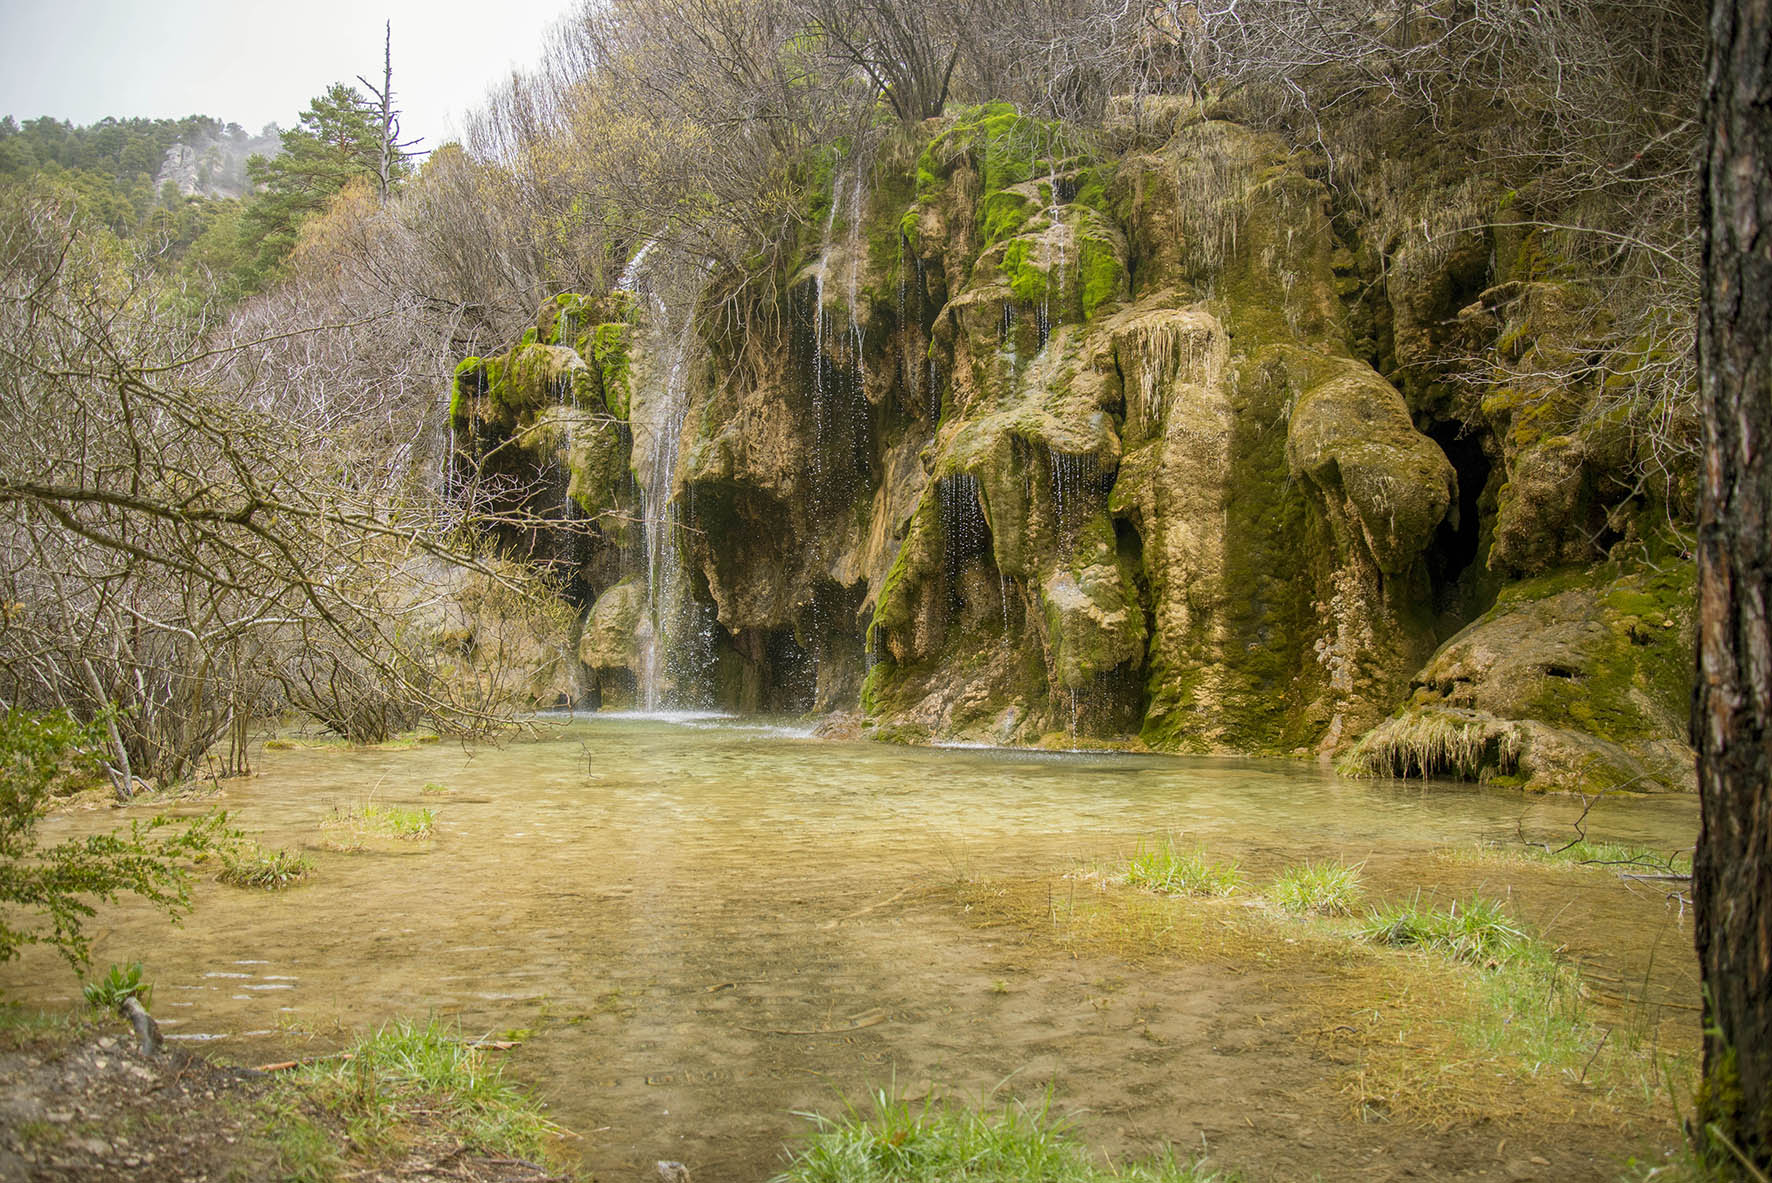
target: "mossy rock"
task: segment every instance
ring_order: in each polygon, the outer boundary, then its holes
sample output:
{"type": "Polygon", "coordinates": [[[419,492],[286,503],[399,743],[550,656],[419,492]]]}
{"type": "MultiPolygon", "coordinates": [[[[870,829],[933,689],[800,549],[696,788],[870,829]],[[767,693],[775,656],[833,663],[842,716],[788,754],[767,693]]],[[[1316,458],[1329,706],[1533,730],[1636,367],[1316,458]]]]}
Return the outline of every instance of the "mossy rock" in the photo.
{"type": "Polygon", "coordinates": [[[629,418],[632,398],[632,378],[630,353],[633,337],[633,326],[619,320],[595,324],[588,336],[588,357],[598,374],[602,400],[607,410],[619,419],[625,421],[629,418]]]}
{"type": "Polygon", "coordinates": [[[628,577],[601,593],[587,614],[581,634],[578,652],[579,662],[591,669],[640,669],[639,627],[646,608],[646,587],[643,579],[636,575],[628,577]]]}
{"type": "MultiPolygon", "coordinates": [[[[1692,786],[1693,758],[1685,738],[1693,671],[1695,573],[1690,563],[1671,561],[1662,567],[1605,565],[1567,570],[1505,588],[1494,607],[1442,646],[1416,678],[1408,706],[1355,749],[1366,771],[1402,771],[1396,758],[1362,756],[1431,729],[1423,720],[1456,716],[1464,727],[1511,728],[1519,735],[1518,775],[1532,789],[1684,789],[1692,786]]],[[[1418,760],[1436,774],[1477,778],[1517,771],[1487,760],[1470,767],[1418,760]]]]}
{"type": "Polygon", "coordinates": [[[1050,573],[1041,586],[1041,606],[1053,652],[1053,662],[1059,683],[1072,691],[1088,689],[1096,678],[1129,663],[1142,663],[1145,646],[1144,611],[1130,557],[1119,554],[1112,525],[1104,512],[1085,524],[1074,541],[1071,559],[1050,573]]]}
{"type": "Polygon", "coordinates": [[[555,413],[560,446],[569,474],[568,494],[588,517],[597,518],[618,510],[630,465],[629,448],[618,423],[607,415],[563,408],[555,413]]]}
{"type": "Polygon", "coordinates": [[[1436,443],[1417,432],[1399,393],[1363,363],[1348,361],[1330,366],[1310,357],[1304,386],[1291,412],[1286,454],[1293,475],[1308,482],[1332,515],[1344,512],[1381,571],[1395,576],[1413,565],[1453,503],[1456,490],[1453,468],[1436,443]]]}
{"type": "Polygon", "coordinates": [[[505,417],[515,420],[535,413],[549,405],[571,405],[575,396],[582,393],[587,367],[575,350],[561,346],[526,344],[513,351],[505,364],[503,380],[492,384],[490,394],[493,405],[505,417]]]}

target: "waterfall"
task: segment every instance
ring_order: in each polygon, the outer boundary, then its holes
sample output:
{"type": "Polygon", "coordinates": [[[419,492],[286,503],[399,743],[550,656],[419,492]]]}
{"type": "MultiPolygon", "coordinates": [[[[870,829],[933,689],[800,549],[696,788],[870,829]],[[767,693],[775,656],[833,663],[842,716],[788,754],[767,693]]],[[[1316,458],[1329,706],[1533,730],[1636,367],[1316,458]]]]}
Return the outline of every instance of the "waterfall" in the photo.
{"type": "MultiPolygon", "coordinates": [[[[571,487],[578,421],[578,403],[576,386],[569,370],[560,378],[556,392],[557,398],[558,414],[563,425],[565,469],[562,491],[562,519],[570,525],[575,518],[571,487]]],[[[577,548],[575,539],[572,544],[575,552],[577,548]]]]}
{"type": "Polygon", "coordinates": [[[647,712],[663,707],[673,640],[686,640],[683,627],[692,611],[687,601],[686,573],[678,537],[681,510],[672,496],[672,482],[688,405],[687,363],[694,332],[692,310],[686,310],[669,354],[658,415],[648,450],[648,474],[642,490],[642,512],[647,580],[646,632],[641,674],[642,699],[647,712]]]}
{"type": "Polygon", "coordinates": [[[858,160],[851,186],[847,250],[848,260],[847,304],[850,344],[852,353],[854,392],[858,400],[865,400],[865,377],[863,353],[863,335],[857,314],[859,277],[863,266],[864,243],[861,237],[861,227],[864,214],[863,197],[865,171],[858,160]]]}
{"type": "Polygon", "coordinates": [[[825,293],[836,214],[840,201],[842,178],[840,172],[833,171],[831,198],[824,227],[819,257],[814,274],[812,381],[814,424],[814,445],[812,457],[812,475],[815,494],[822,492],[825,464],[827,425],[829,418],[829,392],[827,388],[826,326],[825,293]]]}
{"type": "Polygon", "coordinates": [[[634,293],[644,274],[644,270],[648,257],[658,244],[658,237],[653,237],[648,239],[628,261],[617,279],[615,290],[634,293]]]}
{"type": "Polygon", "coordinates": [[[636,393],[633,417],[643,428],[644,478],[640,483],[642,559],[646,576],[645,614],[641,625],[640,700],[646,710],[655,711],[683,698],[683,687],[701,674],[711,653],[712,625],[697,618],[681,543],[682,508],[673,496],[673,482],[690,395],[689,376],[697,343],[694,310],[706,277],[706,265],[672,256],[663,264],[648,264],[658,240],[650,240],[634,255],[623,272],[617,288],[646,296],[660,362],[636,393]]]}
{"type": "Polygon", "coordinates": [[[808,379],[813,418],[813,441],[810,473],[813,504],[822,508],[842,504],[854,493],[858,454],[866,451],[869,422],[865,390],[864,332],[860,317],[860,276],[864,265],[862,229],[865,171],[858,165],[847,171],[840,167],[834,172],[831,198],[818,257],[812,272],[811,355],[808,379]],[[827,295],[834,301],[839,290],[845,302],[842,322],[827,305],[827,295]],[[848,220],[839,243],[837,217],[840,208],[848,220]]]}
{"type": "Polygon", "coordinates": [[[1064,305],[1068,264],[1066,247],[1070,232],[1061,207],[1067,198],[1062,183],[1056,172],[1057,152],[1051,162],[1049,176],[1050,202],[1047,212],[1049,227],[1043,243],[1046,249],[1049,281],[1047,286],[1048,298],[1052,293],[1053,282],[1055,278],[1057,299],[1061,310],[1064,305]]]}

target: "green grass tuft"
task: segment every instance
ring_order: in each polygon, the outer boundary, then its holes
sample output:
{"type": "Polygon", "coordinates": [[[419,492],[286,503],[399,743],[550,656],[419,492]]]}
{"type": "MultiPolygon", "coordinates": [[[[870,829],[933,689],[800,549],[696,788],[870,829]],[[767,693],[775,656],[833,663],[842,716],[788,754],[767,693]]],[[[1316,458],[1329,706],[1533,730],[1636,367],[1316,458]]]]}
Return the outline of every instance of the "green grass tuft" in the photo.
{"type": "Polygon", "coordinates": [[[306,878],[313,870],[312,861],[298,851],[282,849],[272,850],[251,839],[244,839],[221,849],[218,853],[222,868],[216,877],[219,882],[236,887],[275,890],[290,886],[306,878]]]}
{"type": "Polygon", "coordinates": [[[1140,843],[1129,862],[1126,877],[1129,884],[1168,894],[1184,894],[1210,896],[1229,895],[1239,884],[1241,876],[1236,861],[1222,862],[1210,860],[1201,846],[1188,853],[1178,850],[1171,841],[1166,839],[1151,848],[1140,843]]]}
{"type": "Polygon", "coordinates": [[[1532,944],[1526,933],[1515,925],[1499,903],[1474,895],[1462,903],[1455,901],[1443,909],[1422,904],[1419,899],[1372,911],[1359,934],[1373,943],[1398,947],[1418,947],[1440,952],[1458,960],[1474,963],[1500,962],[1524,951],[1532,944]]]}
{"type": "Polygon", "coordinates": [[[339,1123],[355,1156],[382,1164],[399,1157],[410,1137],[409,1123],[415,1116],[440,1125],[452,1141],[474,1153],[535,1161],[543,1159],[549,1140],[561,1131],[541,1114],[539,1103],[503,1078],[501,1070],[488,1062],[483,1052],[464,1041],[459,1031],[434,1020],[423,1025],[402,1019],[359,1041],[347,1054],[293,1070],[278,1090],[267,1125],[279,1158],[297,1177],[321,1179],[335,1174],[341,1161],[322,1125],[339,1123]],[[323,1121],[294,1118],[311,1113],[323,1121]]]}
{"type": "Polygon", "coordinates": [[[1090,1151],[1073,1137],[1067,1123],[1050,1114],[1049,1104],[1036,1109],[1013,1103],[991,1113],[934,1103],[913,1108],[910,1103],[880,1092],[874,1098],[872,1114],[864,1116],[852,1108],[841,1120],[808,1115],[819,1128],[774,1183],[1104,1183],[1111,1180],[1134,1180],[1143,1183],[1208,1183],[1229,1178],[1165,1155],[1149,1162],[1113,1167],[1097,1166],[1090,1151]]]}
{"type": "Polygon", "coordinates": [[[1286,910],[1294,913],[1330,916],[1350,916],[1362,900],[1363,892],[1359,882],[1361,868],[1336,862],[1298,864],[1284,870],[1266,892],[1270,899],[1286,910]]]}
{"type": "Polygon", "coordinates": [[[327,827],[345,827],[357,838],[379,836],[418,841],[434,837],[436,814],[434,809],[427,807],[412,808],[392,805],[379,805],[370,800],[348,807],[335,806],[321,824],[327,827]]]}
{"type": "Polygon", "coordinates": [[[1662,851],[1635,845],[1581,840],[1558,848],[1529,847],[1531,857],[1560,862],[1568,862],[1620,871],[1636,871],[1659,874],[1688,875],[1692,872],[1692,850],[1662,851]]]}

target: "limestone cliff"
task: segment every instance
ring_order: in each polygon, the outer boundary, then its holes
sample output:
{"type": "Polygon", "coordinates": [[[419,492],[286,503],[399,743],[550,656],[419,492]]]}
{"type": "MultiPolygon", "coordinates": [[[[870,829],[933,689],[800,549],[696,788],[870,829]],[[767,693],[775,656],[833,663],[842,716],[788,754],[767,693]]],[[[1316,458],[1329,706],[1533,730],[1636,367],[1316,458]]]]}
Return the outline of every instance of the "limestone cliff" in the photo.
{"type": "Polygon", "coordinates": [[[463,362],[451,411],[457,450],[531,508],[554,500],[572,531],[515,540],[566,568],[581,617],[577,654],[589,698],[795,711],[858,709],[880,737],[1053,744],[1116,742],[1195,752],[1348,754],[1352,771],[1508,777],[1534,786],[1681,785],[1690,581],[1677,548],[1678,491],[1651,498],[1632,472],[1632,440],[1605,427],[1603,382],[1571,378],[1597,313],[1579,285],[1532,270],[1529,236],[1459,230],[1429,245],[1354,207],[1328,183],[1325,161],[1269,133],[1183,107],[1096,139],[995,106],[969,110],[862,153],[822,160],[798,248],[763,281],[706,277],[691,316],[639,291],[550,301],[531,335],[502,356],[463,362]],[[1450,356],[1500,358],[1500,365],[1449,366],[1450,356]]]}

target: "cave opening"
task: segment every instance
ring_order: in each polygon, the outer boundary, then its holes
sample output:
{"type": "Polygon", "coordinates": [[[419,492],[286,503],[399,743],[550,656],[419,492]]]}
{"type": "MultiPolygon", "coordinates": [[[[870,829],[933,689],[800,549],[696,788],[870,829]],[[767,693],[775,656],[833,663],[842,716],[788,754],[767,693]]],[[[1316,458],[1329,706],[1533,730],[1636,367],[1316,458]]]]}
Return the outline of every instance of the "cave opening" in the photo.
{"type": "Polygon", "coordinates": [[[1494,468],[1484,444],[1484,437],[1459,421],[1443,421],[1430,426],[1425,433],[1440,447],[1454,469],[1457,488],[1455,502],[1437,528],[1425,554],[1435,612],[1446,621],[1449,628],[1459,627],[1490,607],[1495,594],[1484,563],[1492,523],[1486,520],[1485,498],[1494,468]]]}
{"type": "Polygon", "coordinates": [[[714,697],[718,707],[744,714],[804,714],[813,708],[816,689],[816,663],[811,653],[800,645],[791,627],[741,628],[734,632],[718,625],[715,648],[714,697]]]}

